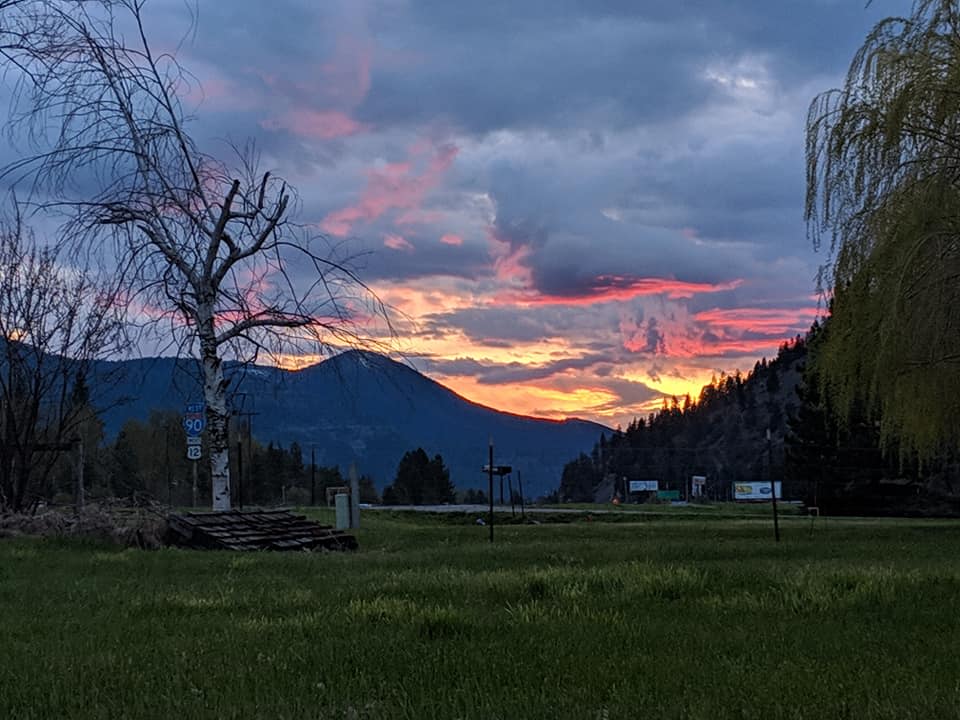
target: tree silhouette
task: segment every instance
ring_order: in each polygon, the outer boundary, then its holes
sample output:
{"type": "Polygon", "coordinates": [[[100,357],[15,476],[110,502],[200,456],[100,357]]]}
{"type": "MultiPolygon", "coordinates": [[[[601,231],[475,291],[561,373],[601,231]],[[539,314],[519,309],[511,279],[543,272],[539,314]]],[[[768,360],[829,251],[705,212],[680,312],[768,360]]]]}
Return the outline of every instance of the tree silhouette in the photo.
{"type": "Polygon", "coordinates": [[[439,454],[430,459],[422,447],[415,450],[406,452],[400,460],[394,482],[384,490],[384,502],[388,504],[409,504],[413,505],[446,503],[455,501],[455,488],[451,482],[449,472],[439,454]]]}
{"type": "Polygon", "coordinates": [[[818,361],[823,388],[848,415],[859,405],[880,422],[885,442],[896,440],[930,458],[946,443],[956,447],[960,437],[960,313],[960,174],[960,94],[956,92],[960,68],[960,8],[954,0],[916,0],[908,18],[889,18],[876,25],[852,60],[843,87],[823,93],[812,102],[807,123],[807,188],[806,215],[815,247],[825,246],[830,251],[821,275],[821,286],[832,295],[831,332],[818,361]]]}
{"type": "Polygon", "coordinates": [[[235,160],[229,164],[201,149],[189,132],[189,115],[182,106],[194,80],[168,52],[157,52],[148,41],[141,0],[8,0],[0,5],[0,57],[5,75],[14,81],[11,135],[31,142],[31,152],[4,168],[3,177],[31,188],[37,210],[63,219],[63,235],[70,238],[78,255],[99,257],[126,290],[124,304],[141,323],[148,323],[178,350],[199,358],[206,409],[214,510],[230,508],[227,385],[222,366],[225,358],[253,361],[259,353],[307,352],[318,354],[333,348],[371,346],[358,329],[379,317],[388,323],[384,306],[352,270],[343,248],[309,234],[307,226],[295,224],[296,194],[284,180],[264,168],[253,144],[235,147],[235,160]]]}

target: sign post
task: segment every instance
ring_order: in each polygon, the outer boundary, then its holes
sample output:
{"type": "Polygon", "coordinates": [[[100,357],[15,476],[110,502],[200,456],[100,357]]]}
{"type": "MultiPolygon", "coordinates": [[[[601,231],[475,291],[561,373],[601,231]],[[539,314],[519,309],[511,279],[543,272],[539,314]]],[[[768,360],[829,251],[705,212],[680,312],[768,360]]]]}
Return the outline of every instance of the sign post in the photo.
{"type": "Polygon", "coordinates": [[[780,542],[780,535],[778,519],[777,502],[777,490],[773,479],[772,468],[772,455],[771,432],[769,428],[766,431],[767,458],[768,472],[770,475],[770,489],[771,495],[773,520],[776,542],[780,542]]]}
{"type": "Polygon", "coordinates": [[[198,470],[197,463],[202,457],[202,433],[206,426],[205,409],[205,403],[190,403],[185,406],[182,423],[186,434],[186,456],[188,460],[193,462],[193,504],[195,508],[198,502],[197,495],[197,478],[198,470]]]}

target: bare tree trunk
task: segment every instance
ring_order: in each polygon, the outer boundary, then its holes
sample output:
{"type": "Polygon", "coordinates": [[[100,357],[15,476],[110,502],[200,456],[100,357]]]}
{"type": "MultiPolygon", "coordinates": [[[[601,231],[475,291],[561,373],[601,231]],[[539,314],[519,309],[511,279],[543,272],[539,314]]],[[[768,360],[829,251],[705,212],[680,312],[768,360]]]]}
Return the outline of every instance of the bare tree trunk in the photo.
{"type": "MultiPolygon", "coordinates": [[[[227,395],[222,366],[223,355],[248,363],[261,349],[273,352],[309,348],[311,354],[342,346],[381,346],[358,335],[354,317],[381,316],[393,334],[384,304],[354,273],[346,259],[289,217],[296,196],[283,179],[262,171],[254,144],[235,148],[238,162],[232,166],[201,150],[187,131],[180,93],[192,78],[168,52],[154,53],[148,41],[142,10],[145,0],[0,0],[0,70],[19,79],[10,99],[11,135],[38,142],[36,155],[0,166],[2,177],[23,176],[45,212],[68,213],[61,233],[82,256],[102,247],[104,266],[116,269],[115,289],[161,311],[156,322],[174,320],[166,331],[183,347],[199,348],[203,375],[214,511],[230,509],[227,395]],[[97,180],[81,191],[63,180],[77,170],[97,180]],[[287,263],[297,263],[296,277],[288,272],[287,263]]],[[[127,303],[109,304],[123,315],[127,303]]]]}
{"type": "Polygon", "coordinates": [[[208,311],[200,325],[202,364],[206,407],[212,496],[212,506],[214,511],[230,510],[231,506],[231,497],[228,454],[228,414],[226,404],[226,383],[223,376],[222,361],[219,356],[212,313],[208,311]]]}

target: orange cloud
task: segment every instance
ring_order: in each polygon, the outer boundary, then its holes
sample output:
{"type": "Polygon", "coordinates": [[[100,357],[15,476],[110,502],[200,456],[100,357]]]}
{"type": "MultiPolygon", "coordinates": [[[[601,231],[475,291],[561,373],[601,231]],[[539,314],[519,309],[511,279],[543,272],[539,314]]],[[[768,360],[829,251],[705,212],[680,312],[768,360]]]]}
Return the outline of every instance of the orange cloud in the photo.
{"type": "Polygon", "coordinates": [[[441,236],[440,241],[441,243],[452,246],[461,246],[464,242],[462,237],[458,235],[454,234],[445,234],[441,236]]]}
{"type": "Polygon", "coordinates": [[[546,384],[518,383],[491,385],[481,383],[471,376],[451,376],[442,377],[443,383],[462,396],[474,402],[521,415],[529,414],[561,420],[568,417],[599,418],[601,410],[617,402],[619,398],[609,389],[584,381],[581,386],[563,390],[546,384]]]}
{"type": "Polygon", "coordinates": [[[406,162],[388,164],[367,171],[367,186],[357,204],[328,214],[321,223],[321,228],[330,235],[343,236],[348,234],[355,223],[373,221],[391,209],[418,210],[430,191],[437,186],[457,155],[458,149],[455,145],[445,145],[439,148],[431,148],[432,155],[421,173],[417,173],[415,162],[424,151],[419,143],[411,148],[406,162]]]}

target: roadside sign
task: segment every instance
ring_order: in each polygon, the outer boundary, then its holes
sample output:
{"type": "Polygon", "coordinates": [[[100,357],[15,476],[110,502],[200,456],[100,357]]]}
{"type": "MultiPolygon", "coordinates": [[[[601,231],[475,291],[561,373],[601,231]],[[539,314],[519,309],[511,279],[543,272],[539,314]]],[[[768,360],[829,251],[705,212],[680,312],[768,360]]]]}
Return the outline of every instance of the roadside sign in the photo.
{"type": "Polygon", "coordinates": [[[630,493],[639,492],[655,492],[659,490],[659,485],[658,481],[630,480],[629,482],[628,489],[630,493]]]}
{"type": "Polygon", "coordinates": [[[186,405],[183,418],[183,424],[185,431],[188,436],[199,436],[204,429],[206,424],[205,413],[205,405],[202,403],[191,403],[186,405]]]}
{"type": "MultiPolygon", "coordinates": [[[[758,500],[771,501],[772,497],[771,484],[768,480],[760,482],[738,482],[734,483],[734,499],[738,501],[758,500]]],[[[782,499],[782,495],[781,482],[777,480],[774,484],[777,499],[782,499]]]]}
{"type": "Polygon", "coordinates": [[[196,436],[187,436],[186,442],[188,446],[200,446],[202,443],[202,438],[198,435],[196,436]]]}
{"type": "Polygon", "coordinates": [[[195,461],[201,459],[202,454],[202,450],[201,446],[197,445],[189,445],[187,448],[187,459],[195,461]]]}

